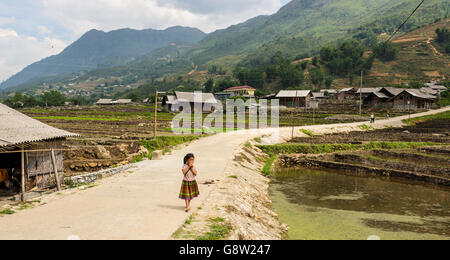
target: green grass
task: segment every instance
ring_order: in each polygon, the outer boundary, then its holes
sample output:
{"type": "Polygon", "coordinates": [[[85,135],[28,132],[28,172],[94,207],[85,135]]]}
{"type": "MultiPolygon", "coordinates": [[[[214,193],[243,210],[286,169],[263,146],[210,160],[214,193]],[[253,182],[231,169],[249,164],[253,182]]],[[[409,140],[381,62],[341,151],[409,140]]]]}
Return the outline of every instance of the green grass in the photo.
{"type": "Polygon", "coordinates": [[[192,224],[193,218],[192,214],[185,222],[185,223],[183,224],[188,225],[192,224]]]}
{"type": "Polygon", "coordinates": [[[365,124],[358,126],[361,130],[366,131],[374,130],[376,129],[371,126],[368,126],[365,124]]]}
{"type": "MultiPolygon", "coordinates": [[[[271,176],[272,174],[271,168],[277,157],[278,156],[271,154],[264,167],[263,168],[262,172],[264,176],[271,176]]],[[[264,149],[263,151],[265,151],[264,149]]]]}
{"type": "Polygon", "coordinates": [[[15,214],[15,211],[14,211],[10,209],[5,209],[1,211],[0,210],[0,215],[10,215],[15,214]]]}
{"type": "Polygon", "coordinates": [[[305,134],[311,137],[315,135],[310,131],[305,129],[301,129],[300,131],[305,134]]]}
{"type": "Polygon", "coordinates": [[[42,120],[61,120],[80,121],[123,121],[123,119],[115,118],[108,118],[90,117],[79,117],[61,116],[46,116],[44,117],[34,117],[35,119],[42,120]]]}
{"type": "Polygon", "coordinates": [[[440,120],[444,119],[446,120],[450,120],[450,111],[449,111],[441,113],[427,116],[419,117],[410,119],[412,120],[407,119],[403,120],[403,123],[407,124],[409,126],[413,126],[419,123],[421,123],[432,120],[440,120]]]}
{"type": "Polygon", "coordinates": [[[238,179],[238,176],[234,175],[230,176],[229,177],[229,178],[236,179],[238,179]]]}
{"type": "MultiPolygon", "coordinates": [[[[316,144],[290,144],[268,145],[262,145],[256,146],[266,153],[272,156],[275,154],[319,154],[346,151],[371,150],[380,149],[414,149],[426,146],[434,146],[445,145],[441,143],[421,142],[371,142],[367,144],[316,144]]],[[[267,164],[265,168],[268,168],[267,164]]]]}
{"type": "Polygon", "coordinates": [[[231,226],[225,223],[225,219],[221,218],[210,219],[209,231],[203,235],[200,236],[195,239],[198,240],[208,240],[206,241],[215,240],[221,240],[225,238],[230,233],[232,229],[231,226]]]}
{"type": "Polygon", "coordinates": [[[175,146],[182,145],[180,144],[191,142],[200,138],[200,136],[196,136],[192,135],[193,136],[161,136],[151,140],[142,140],[140,141],[143,146],[148,150],[149,154],[149,159],[151,159],[152,153],[155,151],[159,150],[163,150],[164,152],[168,152],[170,146],[174,147],[175,146]]]}
{"type": "Polygon", "coordinates": [[[148,154],[146,155],[142,155],[138,156],[131,161],[132,165],[134,163],[142,162],[144,159],[145,158],[147,157],[147,159],[149,155],[148,154]]]}

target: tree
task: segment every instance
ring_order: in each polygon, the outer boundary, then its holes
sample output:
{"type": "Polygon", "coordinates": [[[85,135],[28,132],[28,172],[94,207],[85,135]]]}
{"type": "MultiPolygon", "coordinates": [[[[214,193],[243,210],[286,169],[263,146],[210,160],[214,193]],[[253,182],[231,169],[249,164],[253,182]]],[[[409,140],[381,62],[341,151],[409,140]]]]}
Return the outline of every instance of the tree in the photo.
{"type": "Polygon", "coordinates": [[[437,36],[436,41],[440,43],[445,43],[450,41],[450,33],[448,29],[444,27],[442,28],[440,28],[436,29],[436,32],[437,36]]]}
{"type": "Polygon", "coordinates": [[[394,45],[392,42],[383,42],[376,45],[373,50],[377,58],[384,62],[396,60],[398,54],[398,50],[394,45]]]}
{"type": "Polygon", "coordinates": [[[332,87],[333,81],[334,80],[333,77],[329,76],[328,76],[325,81],[325,83],[326,89],[330,89],[332,87]]]}
{"type": "Polygon", "coordinates": [[[303,82],[304,78],[304,74],[302,70],[289,63],[286,64],[282,65],[279,70],[279,73],[281,81],[282,88],[287,88],[291,87],[298,86],[303,82]]]}
{"type": "Polygon", "coordinates": [[[60,106],[64,104],[66,100],[66,99],[63,94],[62,95],[59,91],[53,90],[49,91],[48,91],[41,95],[41,99],[44,106],[60,106]]]}
{"type": "Polygon", "coordinates": [[[310,71],[310,75],[312,84],[320,88],[321,85],[325,78],[323,71],[320,69],[314,69],[310,71]]]}
{"type": "Polygon", "coordinates": [[[359,75],[363,71],[367,72],[371,70],[375,57],[374,55],[369,56],[368,58],[364,58],[365,47],[355,40],[351,40],[343,43],[336,48],[332,48],[326,47],[321,50],[321,60],[323,64],[327,67],[332,75],[334,75],[348,78],[352,85],[355,75],[359,75]]]}
{"type": "Polygon", "coordinates": [[[211,93],[214,92],[214,81],[211,77],[205,84],[205,90],[207,93],[211,93]]]}

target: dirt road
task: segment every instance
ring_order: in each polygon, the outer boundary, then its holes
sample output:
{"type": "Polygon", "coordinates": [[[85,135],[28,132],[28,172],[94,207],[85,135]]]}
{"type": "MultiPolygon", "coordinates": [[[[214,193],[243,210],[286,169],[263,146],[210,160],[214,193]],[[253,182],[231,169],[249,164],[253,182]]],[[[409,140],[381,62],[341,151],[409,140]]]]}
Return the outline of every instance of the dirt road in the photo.
{"type": "MultiPolygon", "coordinates": [[[[224,171],[227,165],[231,163],[235,152],[250,139],[263,135],[270,135],[279,132],[279,138],[275,136],[264,138],[264,142],[279,142],[284,138],[290,137],[292,131],[289,127],[281,129],[265,129],[257,132],[247,131],[220,134],[204,138],[194,142],[166,156],[161,161],[145,161],[137,164],[133,171],[103,180],[95,187],[85,190],[72,190],[56,193],[43,199],[47,204],[21,211],[9,216],[0,217],[0,239],[66,239],[71,238],[90,239],[168,239],[183,223],[189,215],[183,211],[185,203],[177,198],[182,178],[181,173],[182,159],[186,153],[191,152],[197,156],[197,167],[200,171],[199,184],[209,180],[220,180],[224,178],[224,171]]],[[[353,123],[302,127],[317,133],[342,132],[356,130],[361,130],[358,126],[364,123],[353,123]]],[[[201,198],[195,201],[192,207],[196,210],[215,186],[200,184],[201,198]]],[[[380,121],[373,125],[376,129],[390,126],[401,126],[401,120],[408,118],[407,116],[392,119],[388,121],[380,121]]],[[[450,107],[441,110],[415,115],[413,117],[421,116],[450,110],[450,107]]],[[[302,134],[297,127],[294,132],[297,137],[302,134]]]]}

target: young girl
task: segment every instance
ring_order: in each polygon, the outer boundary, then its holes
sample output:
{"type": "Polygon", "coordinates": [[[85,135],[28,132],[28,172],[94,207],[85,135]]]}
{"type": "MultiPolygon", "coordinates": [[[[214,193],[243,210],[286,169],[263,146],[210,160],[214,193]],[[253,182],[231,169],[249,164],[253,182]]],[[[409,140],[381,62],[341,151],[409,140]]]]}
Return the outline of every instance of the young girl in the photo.
{"type": "Polygon", "coordinates": [[[192,200],[200,195],[198,185],[195,178],[198,173],[194,166],[195,156],[192,154],[187,154],[184,159],[184,165],[182,169],[182,172],[184,176],[180,193],[179,198],[185,200],[186,204],[186,212],[191,211],[190,204],[192,200]]]}

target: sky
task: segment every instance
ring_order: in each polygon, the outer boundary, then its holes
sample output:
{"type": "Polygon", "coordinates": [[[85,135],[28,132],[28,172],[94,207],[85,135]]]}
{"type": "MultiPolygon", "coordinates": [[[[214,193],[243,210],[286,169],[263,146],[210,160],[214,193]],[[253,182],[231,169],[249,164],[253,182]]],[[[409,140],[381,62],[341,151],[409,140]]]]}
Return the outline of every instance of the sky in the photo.
{"type": "Polygon", "coordinates": [[[274,13],[290,0],[0,0],[0,83],[32,63],[52,55],[58,54],[71,43],[76,40],[86,32],[92,29],[107,31],[123,28],[144,29],[163,29],[177,25],[195,27],[208,33],[249,19],[259,15],[274,13]]]}

